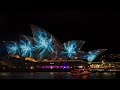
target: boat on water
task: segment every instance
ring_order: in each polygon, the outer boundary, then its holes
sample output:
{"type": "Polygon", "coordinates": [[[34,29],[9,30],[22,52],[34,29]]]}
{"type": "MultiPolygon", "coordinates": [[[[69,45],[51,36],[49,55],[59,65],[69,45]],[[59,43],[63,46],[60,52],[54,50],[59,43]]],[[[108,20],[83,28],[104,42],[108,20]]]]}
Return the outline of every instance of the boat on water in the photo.
{"type": "Polygon", "coordinates": [[[72,70],[71,69],[71,74],[74,75],[89,75],[91,73],[85,68],[76,68],[72,70]]]}

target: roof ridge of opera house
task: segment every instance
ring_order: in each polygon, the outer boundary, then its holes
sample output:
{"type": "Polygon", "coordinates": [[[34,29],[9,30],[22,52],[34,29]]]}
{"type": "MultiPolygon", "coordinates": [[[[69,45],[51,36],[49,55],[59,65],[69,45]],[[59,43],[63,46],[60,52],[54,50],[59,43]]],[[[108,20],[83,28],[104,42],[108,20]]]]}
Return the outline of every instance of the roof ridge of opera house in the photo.
{"type": "Polygon", "coordinates": [[[35,25],[31,25],[31,26],[33,37],[28,36],[24,35],[20,35],[19,40],[20,41],[5,41],[5,45],[8,53],[8,55],[13,56],[19,55],[17,56],[21,57],[25,57],[23,58],[28,57],[33,58],[38,61],[40,61],[44,59],[48,59],[48,60],[52,58],[55,58],[57,60],[58,58],[67,59],[65,60],[70,59],[70,60],[77,59],[85,59],[89,61],[93,61],[96,57],[108,49],[97,49],[90,51],[87,52],[83,51],[82,50],[83,46],[85,42],[84,40],[73,40],[66,42],[62,44],[59,44],[55,38],[48,32],[46,30],[35,25]]]}

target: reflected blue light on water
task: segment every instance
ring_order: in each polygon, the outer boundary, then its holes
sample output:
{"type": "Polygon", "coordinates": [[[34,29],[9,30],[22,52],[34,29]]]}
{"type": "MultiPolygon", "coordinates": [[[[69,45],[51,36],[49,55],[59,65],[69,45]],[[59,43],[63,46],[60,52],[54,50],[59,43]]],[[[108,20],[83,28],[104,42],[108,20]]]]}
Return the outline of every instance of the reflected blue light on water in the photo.
{"type": "Polygon", "coordinates": [[[0,72],[0,79],[120,79],[120,73],[110,72],[94,72],[89,75],[71,75],[71,73],[69,72],[12,72],[14,73],[10,72],[0,72]]]}

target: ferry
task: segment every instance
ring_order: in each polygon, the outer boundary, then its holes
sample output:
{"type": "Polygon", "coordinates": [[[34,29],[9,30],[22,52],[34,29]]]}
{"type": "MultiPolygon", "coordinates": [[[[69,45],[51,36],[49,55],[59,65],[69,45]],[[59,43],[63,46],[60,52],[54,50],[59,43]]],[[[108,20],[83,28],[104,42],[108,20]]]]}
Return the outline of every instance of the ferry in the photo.
{"type": "Polygon", "coordinates": [[[89,72],[88,72],[86,68],[76,68],[72,70],[71,69],[71,74],[74,75],[89,75],[91,73],[89,72]]]}

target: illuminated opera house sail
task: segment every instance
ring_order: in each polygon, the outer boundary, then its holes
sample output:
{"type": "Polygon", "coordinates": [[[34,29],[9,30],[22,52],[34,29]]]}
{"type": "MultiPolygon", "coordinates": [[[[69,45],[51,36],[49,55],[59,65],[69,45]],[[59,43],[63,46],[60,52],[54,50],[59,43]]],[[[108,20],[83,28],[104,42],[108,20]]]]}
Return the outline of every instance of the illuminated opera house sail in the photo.
{"type": "Polygon", "coordinates": [[[17,54],[17,56],[25,58],[28,57],[32,58],[38,61],[40,61],[44,59],[49,59],[47,60],[54,58],[57,60],[58,58],[67,59],[65,60],[70,59],[70,60],[77,59],[85,59],[91,62],[92,61],[99,55],[105,51],[107,49],[98,49],[91,51],[86,52],[82,51],[82,48],[85,42],[84,40],[73,40],[66,42],[62,44],[59,44],[55,38],[49,33],[45,30],[37,26],[33,25],[31,25],[32,33],[33,33],[33,37],[28,36],[24,35],[21,35],[18,42],[16,41],[5,41],[6,48],[8,53],[8,55],[12,56],[16,56],[17,54]]]}

